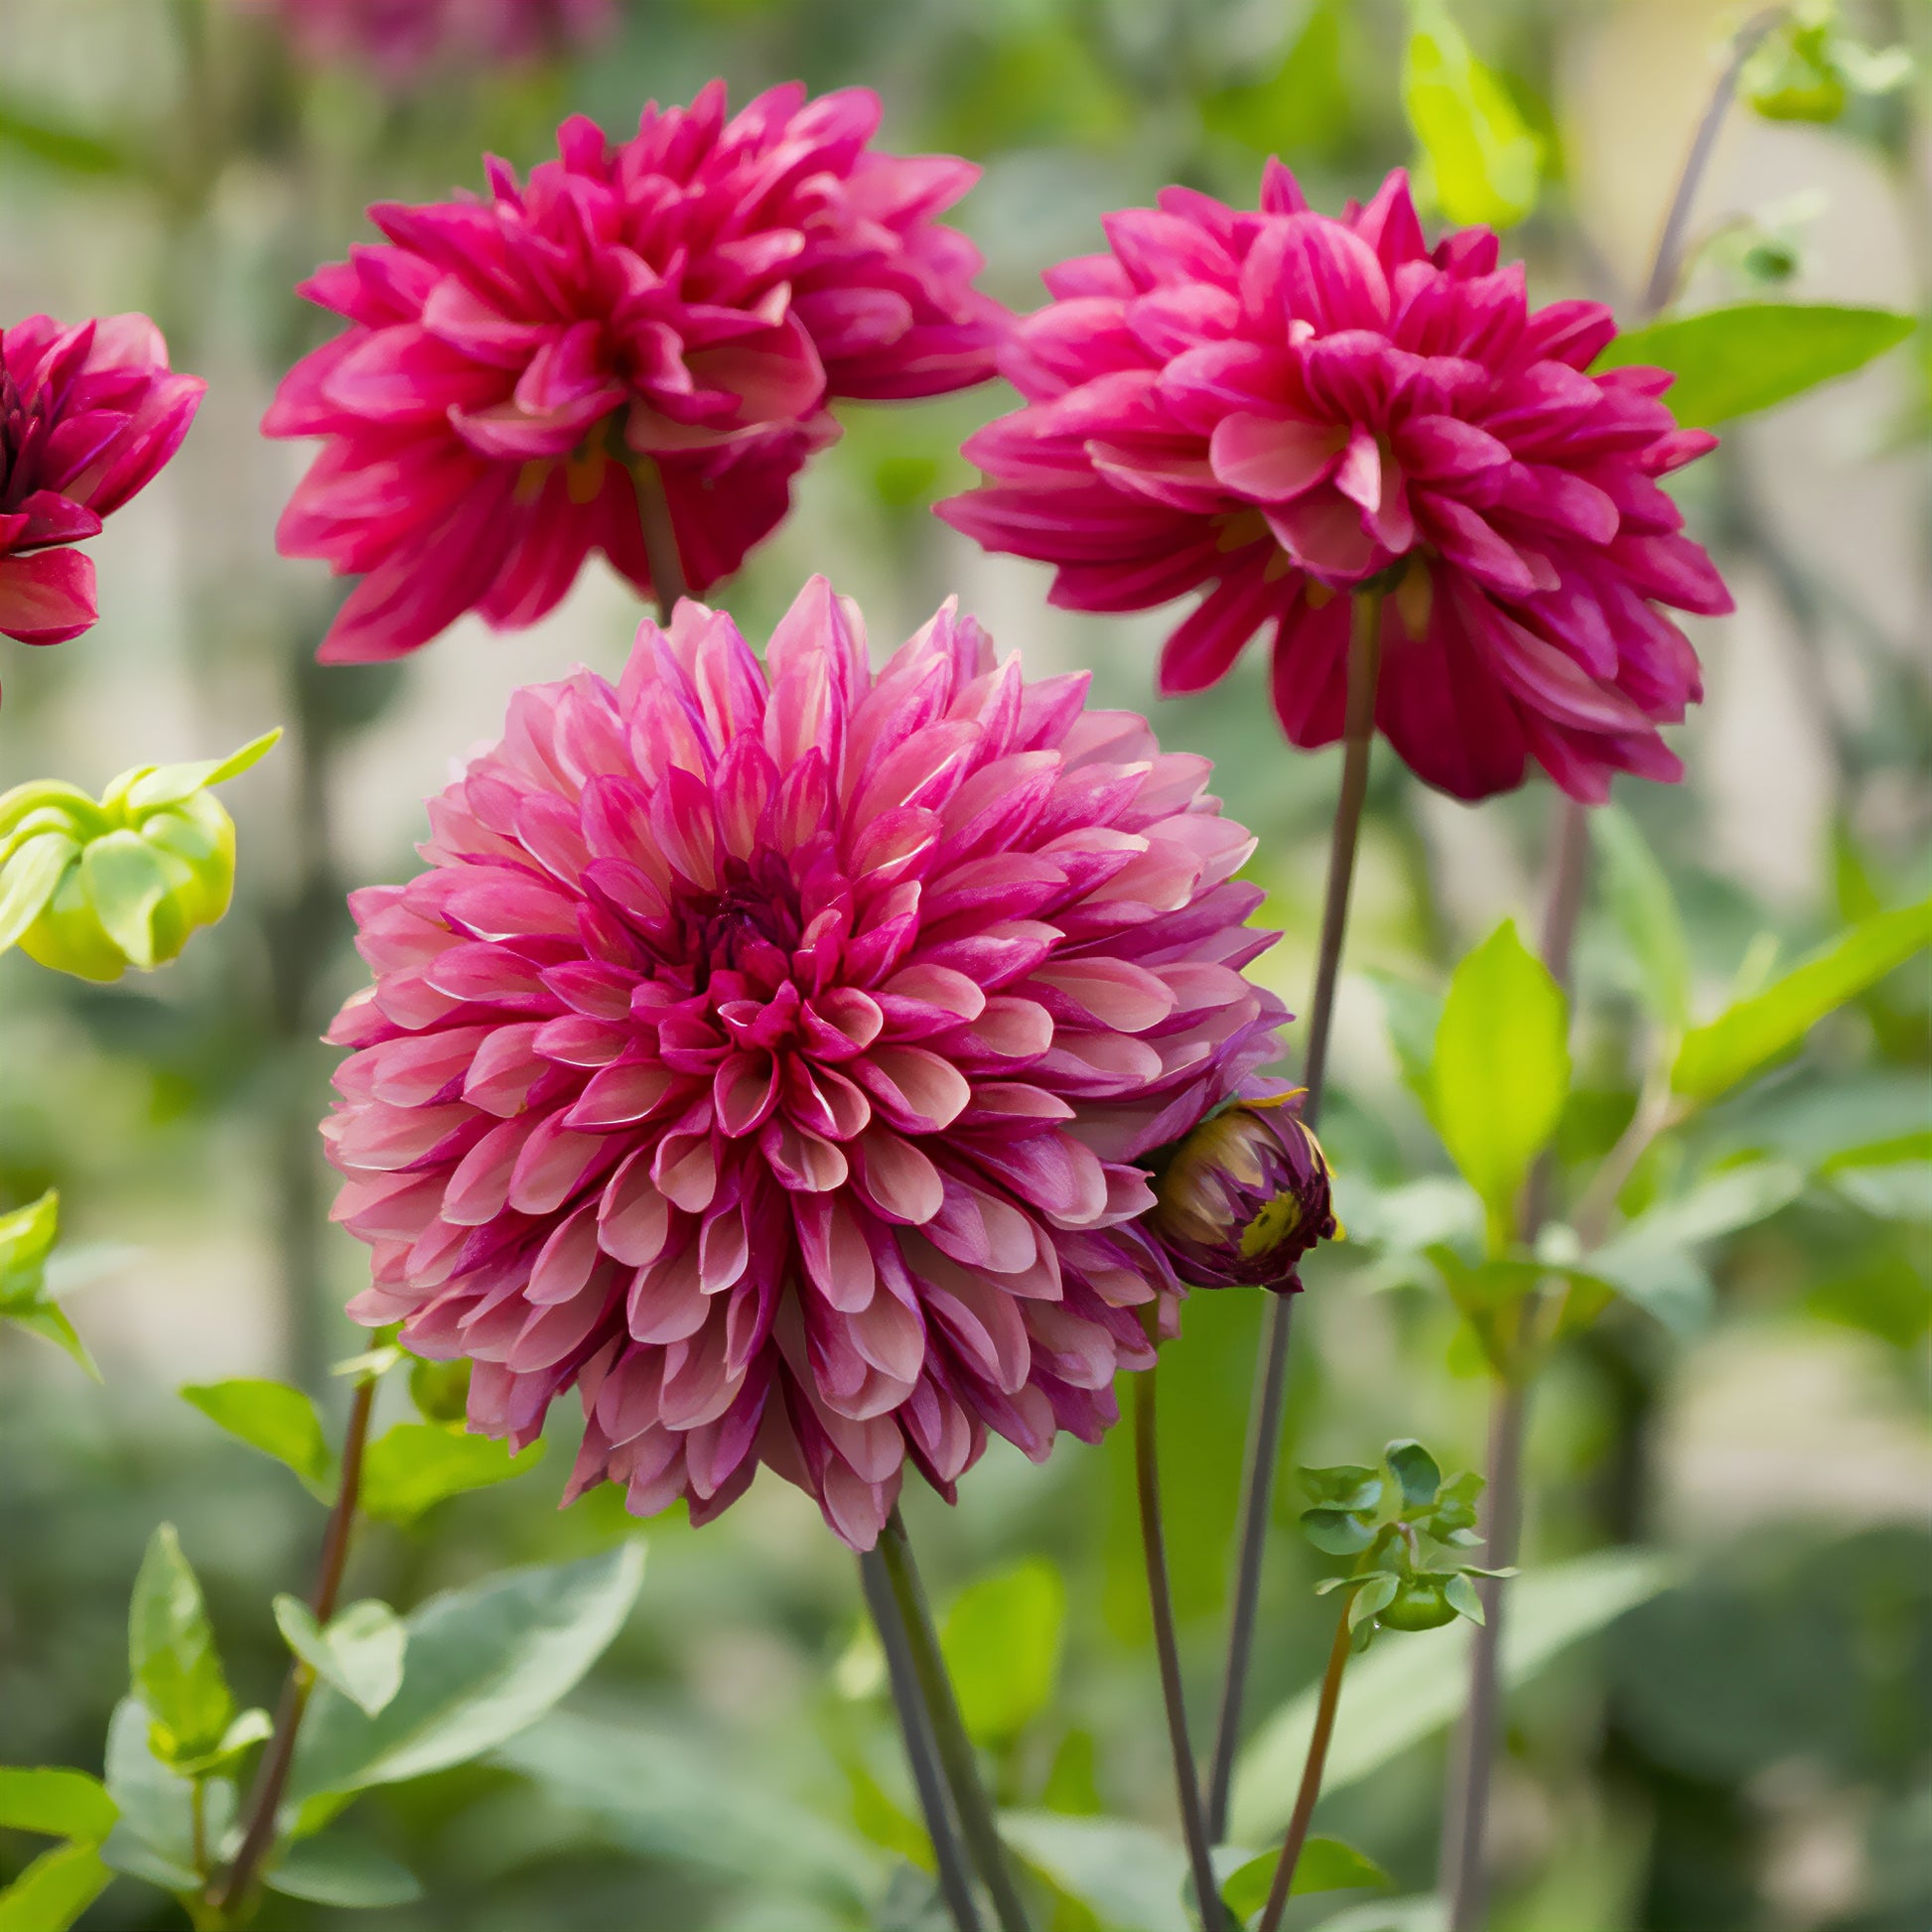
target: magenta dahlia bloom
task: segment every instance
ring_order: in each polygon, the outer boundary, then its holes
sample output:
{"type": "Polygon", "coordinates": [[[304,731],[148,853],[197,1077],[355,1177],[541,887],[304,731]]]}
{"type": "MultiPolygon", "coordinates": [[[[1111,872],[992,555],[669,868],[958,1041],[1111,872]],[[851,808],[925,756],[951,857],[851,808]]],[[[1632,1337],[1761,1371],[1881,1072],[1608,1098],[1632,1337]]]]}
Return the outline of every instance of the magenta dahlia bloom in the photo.
{"type": "Polygon", "coordinates": [[[610,1477],[644,1514],[684,1496],[701,1522],[741,1495],[761,1461],[811,1493],[845,1541],[869,1548],[897,1498],[906,1458],[947,1498],[993,1429],[1039,1459],[1062,1428],[1093,1441],[1116,1419],[1113,1376],[1153,1360],[1140,1311],[1172,1316],[1180,1288],[1138,1218],[1154,1201],[1139,1158],[1180,1136],[1275,1050],[1281,1006],[1240,971],[1273,938],[1244,924],[1262,894],[1230,878],[1253,844],[1204,792],[1206,759],[1161,753],[1141,717],[1083,710],[1084,673],[1032,682],[949,605],[874,675],[857,613],[815,579],[759,661],[727,617],[686,601],[666,634],[647,622],[618,687],[588,672],[514,694],[505,735],[432,803],[427,873],[351,898],[374,983],[345,1006],[332,1037],[351,1047],[326,1137],[345,1180],[336,1214],[374,1250],[373,1285],[350,1310],[431,1358],[472,1357],[471,1426],[521,1444],[538,1433],[550,1400],[575,1382],[589,1422],[571,1493],[610,1477]]]}
{"type": "Polygon", "coordinates": [[[1166,643],[1162,691],[1190,692],[1217,682],[1257,630],[1272,630],[1274,705],[1292,743],[1322,746],[1342,731],[1350,592],[1384,588],[1377,725],[1427,782],[1467,799],[1519,784],[1532,758],[1572,796],[1600,801],[1615,769],[1674,779],[1682,766],[1657,734],[1702,693],[1696,653],[1660,605],[1712,616],[1731,608],[1724,583],[1656,480],[1715,446],[1708,433],[1679,429],[1660,397],[1672,378],[1652,367],[1585,373],[1616,331],[1606,308],[1578,300],[1530,310],[1521,264],[1498,268],[1496,236],[1481,227],[1452,232],[1430,250],[1399,170],[1368,205],[1332,218],[1310,211],[1290,172],[1270,162],[1258,213],[1241,213],[1183,188],[1107,219],[1111,253],[1062,263],[1045,277],[1054,302],[1018,325],[1000,359],[1029,406],[984,428],[965,448],[994,482],[939,506],[940,515],[987,546],[1057,565],[1052,601],[1075,610],[1142,611],[1196,590],[1205,594],[1166,643]]]}
{"type": "Polygon", "coordinates": [[[364,59],[390,80],[406,82],[442,59],[527,61],[572,44],[589,43],[610,29],[614,16],[613,0],[243,0],[257,11],[274,10],[303,55],[315,60],[364,59]]]}
{"type": "Polygon", "coordinates": [[[141,490],[169,461],[185,436],[206,386],[201,378],[171,372],[163,336],[147,317],[130,313],[66,329],[46,316],[33,316],[0,333],[0,633],[35,645],[65,642],[87,629],[97,619],[93,562],[69,546],[99,533],[103,519],[141,490]]]}
{"type": "Polygon", "coordinates": [[[292,369],[263,425],[268,434],[328,439],[281,520],[280,548],[366,576],[342,609],[321,655],[336,662],[396,656],[418,647],[471,608],[500,628],[529,624],[557,604],[594,548],[646,595],[653,589],[636,491],[662,483],[687,585],[698,592],[726,577],[786,512],[791,475],[839,432],[827,399],[925,397],[990,377],[1000,307],[970,286],[981,259],[971,242],[933,218],[970,187],[977,170],[951,157],[897,158],[870,149],[881,102],[856,88],[808,101],[798,85],[771,89],[728,121],[721,81],[686,108],[645,108],[636,137],[617,145],[581,116],[560,129],[560,159],[537,166],[524,186],[492,160],[489,200],[370,210],[388,239],[321,272],[303,291],[350,326],[292,369]]]}

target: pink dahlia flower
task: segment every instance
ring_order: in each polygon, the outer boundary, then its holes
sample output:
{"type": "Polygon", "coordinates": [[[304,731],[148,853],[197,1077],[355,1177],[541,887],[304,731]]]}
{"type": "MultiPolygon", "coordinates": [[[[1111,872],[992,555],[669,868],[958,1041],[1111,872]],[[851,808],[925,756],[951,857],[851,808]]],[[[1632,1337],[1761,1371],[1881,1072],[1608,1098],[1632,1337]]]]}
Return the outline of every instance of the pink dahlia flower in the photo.
{"type": "Polygon", "coordinates": [[[391,80],[409,80],[442,58],[528,61],[572,43],[587,43],[609,30],[613,20],[613,0],[243,0],[257,11],[275,10],[300,50],[314,60],[361,57],[391,80]]]}
{"type": "Polygon", "coordinates": [[[206,386],[201,378],[170,372],[163,336],[147,317],[131,313],[65,329],[46,316],[33,316],[0,333],[0,632],[23,642],[54,645],[90,628],[97,616],[93,562],[68,546],[99,533],[103,518],[138,493],[171,459],[186,433],[206,386]]]}
{"type": "Polygon", "coordinates": [[[1190,692],[1217,682],[1257,630],[1272,629],[1274,705],[1292,743],[1321,746],[1342,731],[1350,591],[1385,589],[1377,725],[1420,777],[1464,799],[1518,785],[1532,758],[1572,796],[1600,801],[1615,769],[1674,779],[1682,766],[1657,734],[1702,693],[1696,653],[1660,605],[1712,616],[1731,608],[1721,578],[1656,480],[1715,446],[1708,433],[1679,429],[1660,397],[1672,378],[1652,367],[1585,373],[1616,331],[1606,308],[1578,300],[1530,310],[1521,264],[1498,268],[1496,236],[1472,227],[1428,247],[1400,170],[1367,206],[1332,218],[1310,211],[1290,172],[1270,162],[1259,213],[1241,213],[1183,188],[1107,219],[1111,253],[1062,263],[1045,277],[1054,302],[1018,325],[1000,359],[1029,406],[984,428],[965,448],[995,482],[938,506],[940,515],[988,547],[1056,564],[1054,603],[1098,612],[1148,609],[1194,590],[1206,593],[1166,643],[1162,691],[1190,692]]]}
{"type": "Polygon", "coordinates": [[[350,326],[292,369],[263,425],[270,435],[329,439],[283,516],[280,548],[367,576],[344,605],[321,655],[338,662],[396,656],[418,647],[471,608],[501,628],[529,624],[557,604],[594,548],[645,594],[653,589],[636,492],[662,483],[687,585],[698,592],[726,577],[786,512],[791,475],[837,433],[828,398],[915,398],[990,377],[999,307],[971,287],[978,250],[933,217],[968,189],[977,171],[953,157],[897,158],[870,149],[881,103],[863,88],[808,101],[799,86],[774,88],[727,121],[723,83],[710,84],[689,109],[646,107],[636,137],[617,145],[581,116],[559,131],[560,159],[537,166],[524,186],[492,160],[489,200],[370,210],[389,240],[322,271],[304,291],[350,326]]]}
{"type": "Polygon", "coordinates": [[[1114,1374],[1152,1362],[1142,1309],[1173,1316],[1179,1286],[1137,1219],[1154,1201],[1138,1158],[1181,1135],[1273,1052],[1281,1006],[1240,971],[1273,937],[1245,926],[1261,893],[1230,878],[1253,843],[1203,792],[1205,759],[1162,753],[1141,717],[1083,710],[1084,673],[1029,682],[949,606],[873,675],[857,612],[814,579],[776,629],[762,665],[726,617],[686,601],[666,633],[647,622],[618,687],[588,672],[514,694],[505,735],[432,803],[427,873],[351,899],[374,984],[345,1006],[332,1037],[352,1047],[326,1136],[345,1181],[335,1211],[374,1251],[373,1285],[350,1310],[430,1357],[472,1356],[471,1426],[521,1444],[538,1433],[550,1400],[575,1382],[589,1420],[571,1493],[610,1477],[641,1514],[684,1496],[701,1522],[741,1495],[761,1461],[811,1493],[843,1539],[869,1548],[897,1497],[906,1458],[946,1497],[994,1430],[1039,1459],[1062,1428],[1093,1441],[1115,1420],[1114,1374]]]}

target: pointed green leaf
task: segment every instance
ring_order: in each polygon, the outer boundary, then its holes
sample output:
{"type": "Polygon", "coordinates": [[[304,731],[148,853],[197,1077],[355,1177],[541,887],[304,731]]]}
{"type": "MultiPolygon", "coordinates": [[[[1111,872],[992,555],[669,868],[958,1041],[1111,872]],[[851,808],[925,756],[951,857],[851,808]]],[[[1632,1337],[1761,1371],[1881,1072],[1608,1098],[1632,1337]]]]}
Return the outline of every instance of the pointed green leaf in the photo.
{"type": "Polygon", "coordinates": [[[1542,149],[1499,78],[1477,61],[1444,0],[1410,0],[1411,29],[1403,70],[1403,100],[1443,211],[1456,224],[1482,223],[1501,228],[1522,220],[1536,205],[1542,149]]]}
{"type": "Polygon", "coordinates": [[[137,833],[123,829],[89,842],[80,858],[81,889],[102,929],[132,964],[147,969],[156,963],[153,917],[168,892],[168,879],[156,854],[137,833]]]}
{"type": "Polygon", "coordinates": [[[81,849],[77,842],[63,831],[46,831],[27,838],[0,863],[0,952],[14,945],[37,919],[81,849]]]}
{"type": "Polygon", "coordinates": [[[380,1850],[355,1839],[333,1834],[299,1843],[269,1871],[264,1881],[267,1889],[283,1895],[322,1904],[354,1909],[376,1909],[410,1904],[423,1897],[423,1887],[412,1871],[380,1850]]]}
{"type": "Polygon", "coordinates": [[[1415,1507],[1426,1507],[1436,1499],[1442,1482],[1440,1466],[1424,1446],[1413,1440],[1398,1440],[1389,1444],[1384,1450],[1384,1458],[1401,1487],[1405,1501],[1415,1507]]]}
{"type": "Polygon", "coordinates": [[[1685,1035],[1670,1076],[1674,1093],[1705,1105],[1797,1046],[1818,1022],[1862,993],[1932,942],[1932,897],[1862,921],[1769,986],[1734,1005],[1716,1020],[1685,1035]]]}
{"type": "Polygon", "coordinates": [[[63,1767],[0,1767],[0,1828],[85,1842],[97,1842],[104,1838],[118,1817],[118,1809],[100,1781],[84,1771],[63,1767]]]}
{"type": "Polygon", "coordinates": [[[338,1612],[325,1627],[319,1627],[309,1606],[290,1594],[278,1594],[272,1603],[276,1622],[292,1651],[371,1718],[380,1713],[395,1696],[403,1678],[407,1632],[404,1623],[386,1603],[373,1599],[358,1601],[338,1612]]]}
{"type": "Polygon", "coordinates": [[[166,765],[151,769],[127,785],[124,798],[128,807],[136,812],[154,810],[233,778],[259,761],[278,743],[283,731],[278,727],[256,738],[226,758],[166,765]]]}
{"type": "Polygon", "coordinates": [[[44,1853],[0,1893],[0,1932],[66,1932],[106,1886],[112,1875],[92,1843],[74,1843],[44,1853]]]}
{"type": "Polygon", "coordinates": [[[407,1667],[400,1691],[374,1718],[328,1685],[318,1691],[301,1734],[291,1785],[291,1801],[403,1780],[469,1760],[499,1745],[549,1710],[581,1680],[622,1626],[642,1579],[643,1545],[634,1539],[591,1560],[500,1575],[482,1585],[432,1597],[407,1618],[407,1667]]]}
{"type": "Polygon", "coordinates": [[[1357,1629],[1363,1622],[1372,1620],[1392,1603],[1402,1586],[1400,1579],[1391,1574],[1381,1573],[1367,1581],[1349,1601],[1347,1614],[1350,1630],[1357,1629]]]}
{"type": "Polygon", "coordinates": [[[1670,319],[1617,336],[1596,360],[1595,369],[1651,364],[1671,370],[1677,379],[1666,399],[1681,425],[1707,427],[1774,406],[1819,385],[1852,372],[1907,339],[1918,325],[1913,317],[1879,309],[1757,302],[1742,304],[1670,319]]]}
{"type": "Polygon", "coordinates": [[[239,1378],[212,1384],[183,1386],[181,1397],[226,1432],[288,1466],[317,1498],[326,1503],[334,1499],[338,1478],[337,1465],[314,1402],[304,1391],[274,1380],[239,1378]]]}
{"type": "MultiPolygon", "coordinates": [[[[1290,1888],[1291,1897],[1325,1891],[1360,1888],[1391,1889],[1394,1880],[1375,1861],[1341,1841],[1326,1837],[1311,1837],[1305,1842],[1290,1888]]],[[[1222,1884],[1223,1902],[1245,1923],[1264,1908],[1270,1893],[1281,1855],[1277,1848],[1239,1866],[1222,1884]]]]}
{"type": "Polygon", "coordinates": [[[59,1192],[51,1188],[35,1201],[21,1208],[0,1215],[0,1308],[17,1303],[32,1304],[42,1300],[45,1286],[45,1267],[58,1233],[59,1192]]]}
{"type": "Polygon", "coordinates": [[[97,1384],[104,1379],[89,1350],[69,1317],[58,1306],[48,1302],[38,1306],[1,1310],[0,1315],[15,1325],[48,1341],[65,1352],[97,1384]]]}
{"type": "Polygon", "coordinates": [[[1050,1702],[1057,1679],[1065,1604],[1065,1587],[1055,1567],[1044,1559],[1029,1559],[971,1585],[958,1596],[943,1623],[941,1645],[969,1734],[978,1742],[991,1745],[1011,1739],[1050,1702]]]}
{"type": "Polygon", "coordinates": [[[370,1445],[365,1454],[359,1505],[368,1514],[406,1526],[434,1505],[456,1494],[505,1481],[534,1467],[546,1449],[540,1439],[512,1457],[502,1442],[426,1423],[398,1423],[370,1445]]]}
{"type": "Polygon", "coordinates": [[[1666,875],[1629,813],[1612,803],[1591,810],[1588,821],[1602,862],[1605,897],[1634,964],[1647,1007],[1668,1030],[1679,1033],[1688,1025],[1691,970],[1689,951],[1674,895],[1666,875]]]}
{"type": "Polygon", "coordinates": [[[1523,946],[1511,921],[1505,921],[1491,937],[1464,958],[1453,975],[1437,1033],[1432,1075],[1432,1118],[1452,1160],[1486,1205],[1494,1245],[1508,1242],[1514,1202],[1533,1163],[1555,1133],[1569,1087],[1568,1003],[1546,968],[1523,946]]]}
{"type": "MultiPolygon", "coordinates": [[[[105,1754],[105,1786],[121,1812],[101,1851],[106,1863],[170,1890],[192,1890],[197,1882],[193,1871],[192,1783],[155,1754],[151,1714],[132,1696],[118,1704],[109,1725],[105,1754]]],[[[235,1789],[230,1779],[215,1776],[205,1781],[206,1820],[209,1842],[217,1842],[234,1817],[235,1789]]]]}
{"type": "Polygon", "coordinates": [[[169,1760],[195,1758],[216,1747],[234,1714],[233,1701],[219,1660],[199,1582],[183,1553],[173,1525],[164,1523],[154,1532],[136,1580],[129,1617],[130,1666],[134,1689],[154,1723],[156,1750],[169,1760]]]}
{"type": "Polygon", "coordinates": [[[1446,1599],[1458,1615],[1476,1624],[1484,1623],[1486,1618],[1479,1594],[1466,1574],[1458,1574],[1449,1578],[1445,1587],[1446,1599]]]}

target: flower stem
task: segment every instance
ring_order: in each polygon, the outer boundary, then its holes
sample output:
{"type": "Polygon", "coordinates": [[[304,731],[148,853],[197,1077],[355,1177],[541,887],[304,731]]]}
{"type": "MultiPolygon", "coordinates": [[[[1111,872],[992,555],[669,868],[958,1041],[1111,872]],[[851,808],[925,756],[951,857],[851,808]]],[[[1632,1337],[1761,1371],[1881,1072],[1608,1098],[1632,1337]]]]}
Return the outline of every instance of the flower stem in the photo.
{"type": "Polygon", "coordinates": [[[689,593],[661,469],[653,458],[639,457],[632,461],[643,545],[647,559],[660,624],[668,625],[679,600],[689,593]]]}
{"type": "Polygon", "coordinates": [[[1156,1363],[1135,1376],[1135,1456],[1140,1523],[1155,1638],[1181,1820],[1198,1906],[1205,1932],[1222,1932],[1225,1921],[1215,1877],[1185,1710],[1162,1511],[1158,1456],[1156,1363]]]}
{"type": "Polygon", "coordinates": [[[944,1769],[967,1848],[990,1894],[1001,1932],[1030,1932],[1029,1921],[1015,1883],[943,1659],[901,1516],[896,1507],[883,1528],[878,1547],[940,1761],[944,1769]]]}
{"type": "Polygon", "coordinates": [[[863,1591],[885,1653],[891,1687],[907,1760],[932,1846],[940,1891],[957,1932],[980,1932],[981,1922],[933,1749],[932,1738],[906,1634],[897,1616],[892,1582],[879,1550],[863,1553],[859,1560],[863,1591]]]}
{"type": "MultiPolygon", "coordinates": [[[[273,1732],[250,1793],[245,1831],[234,1860],[208,1888],[207,1902],[224,1916],[247,1899],[276,1837],[280,1805],[293,1763],[297,1736],[316,1678],[310,1665],[295,1659],[286,1678],[273,1732]]],[[[326,1625],[335,1609],[345,1572],[359,1490],[362,1464],[375,1389],[372,1375],[357,1382],[345,1430],[339,1490],[326,1529],[310,1606],[318,1624],[326,1625]]]]}
{"type": "Polygon", "coordinates": [[[1257,1925],[1257,1932],[1278,1932],[1318,1796],[1335,1720],[1342,1680],[1351,1648],[1350,1610],[1354,1592],[1344,1591],[1339,1617],[1320,1686],[1315,1718],[1302,1779],[1266,1904],[1257,1925]]]}
{"type": "MultiPolygon", "coordinates": [[[[1228,1646],[1210,1774],[1206,1822],[1210,1843],[1224,1838],[1247,1674],[1252,1653],[1260,1579],[1281,1432],[1293,1307],[1290,1296],[1269,1296],[1245,1455],[1228,1646]]],[[[1361,819],[1366,794],[1380,661],[1382,594],[1369,591],[1356,594],[1352,605],[1341,783],[1333,822],[1315,980],[1310,1014],[1303,1116],[1312,1129],[1318,1120],[1325,1083],[1329,1037],[1361,819]]]]}

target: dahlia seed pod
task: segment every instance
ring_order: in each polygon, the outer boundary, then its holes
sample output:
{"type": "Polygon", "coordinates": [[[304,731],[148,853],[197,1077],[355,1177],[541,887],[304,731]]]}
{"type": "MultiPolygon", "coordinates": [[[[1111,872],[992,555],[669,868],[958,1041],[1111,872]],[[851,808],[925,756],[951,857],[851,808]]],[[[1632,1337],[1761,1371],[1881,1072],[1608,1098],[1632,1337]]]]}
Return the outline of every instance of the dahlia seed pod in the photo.
{"type": "Polygon", "coordinates": [[[1299,1261],[1318,1242],[1340,1232],[1331,1205],[1329,1172],[1317,1140],[1300,1118],[1298,1092],[1265,1099],[1240,1101],[1205,1121],[1179,1142],[1154,1184],[1158,1204],[1148,1221],[1182,1280],[1199,1287],[1258,1286],[1286,1294],[1300,1290],[1299,1261]]]}
{"type": "Polygon", "coordinates": [[[95,982],[117,980],[130,965],[147,971],[178,956],[192,931],[220,919],[227,908],[234,879],[234,823],[210,789],[253,765],[277,742],[280,729],[262,736],[224,759],[133,768],[116,778],[97,802],[73,785],[55,780],[31,781],[0,795],[0,952],[14,944],[45,966],[95,982]]]}

